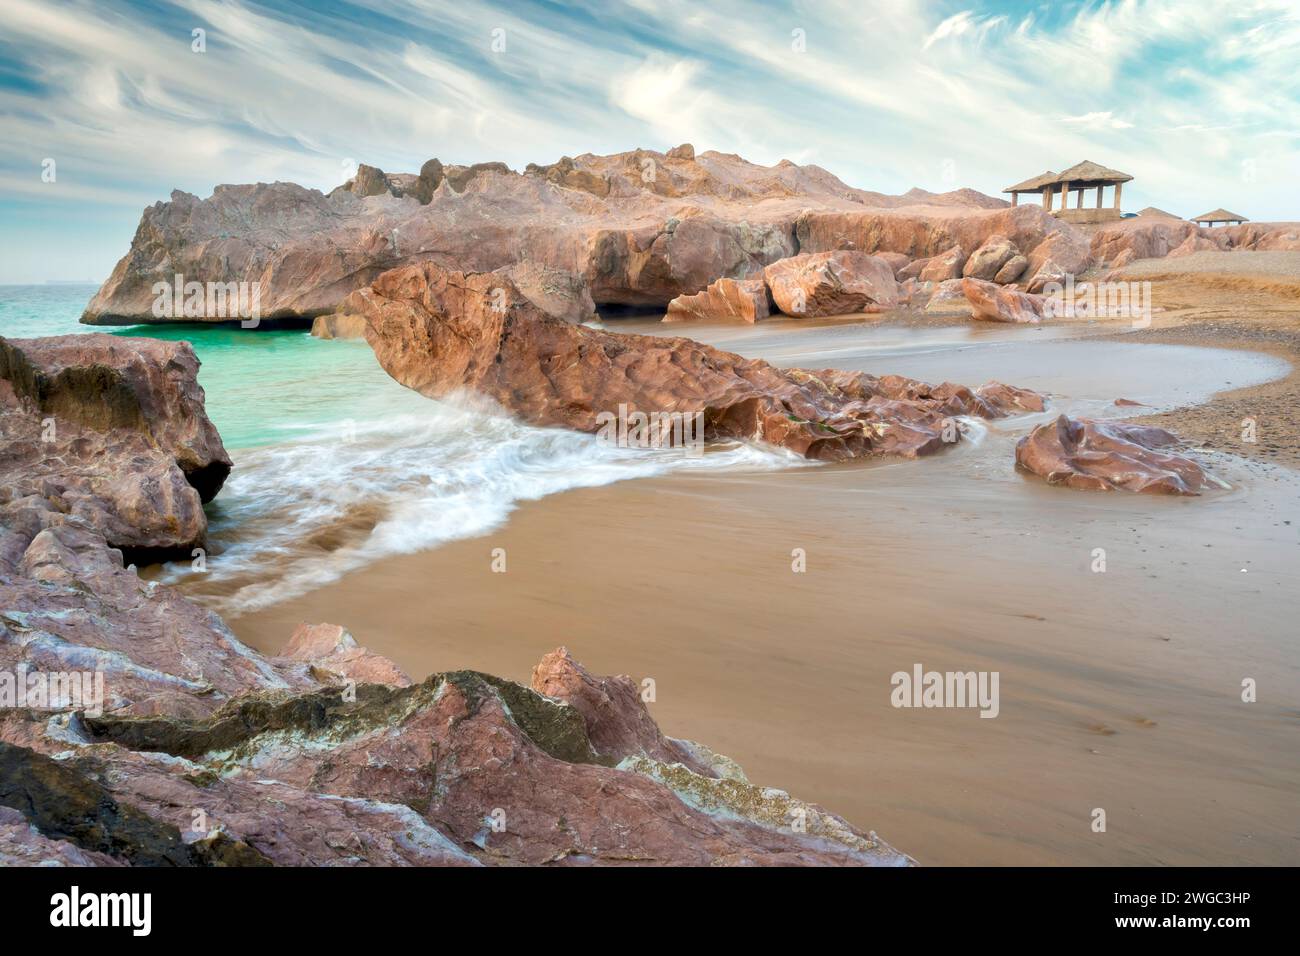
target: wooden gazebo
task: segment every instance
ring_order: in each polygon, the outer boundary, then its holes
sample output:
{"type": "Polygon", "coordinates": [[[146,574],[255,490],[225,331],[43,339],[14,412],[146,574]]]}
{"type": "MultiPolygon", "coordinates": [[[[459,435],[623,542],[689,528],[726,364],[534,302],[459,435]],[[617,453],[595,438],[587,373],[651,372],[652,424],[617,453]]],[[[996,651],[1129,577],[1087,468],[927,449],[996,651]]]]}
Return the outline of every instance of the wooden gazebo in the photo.
{"type": "Polygon", "coordinates": [[[1012,206],[1018,205],[1019,194],[1042,194],[1044,207],[1058,218],[1079,223],[1089,223],[1120,219],[1122,215],[1120,203],[1123,183],[1133,180],[1131,175],[1086,160],[1056,175],[1049,171],[1003,190],[1012,195],[1012,206]],[[1095,208],[1084,209],[1084,190],[1097,188],[1097,200],[1095,208]],[[1103,193],[1107,186],[1114,186],[1113,206],[1103,208],[1103,193]],[[1078,194],[1074,208],[1068,207],[1071,192],[1078,194]],[[1057,196],[1061,198],[1057,209],[1057,196]]]}
{"type": "Polygon", "coordinates": [[[1208,212],[1196,217],[1191,221],[1212,227],[1217,223],[1229,223],[1240,224],[1250,220],[1244,217],[1221,208],[1208,212]]]}

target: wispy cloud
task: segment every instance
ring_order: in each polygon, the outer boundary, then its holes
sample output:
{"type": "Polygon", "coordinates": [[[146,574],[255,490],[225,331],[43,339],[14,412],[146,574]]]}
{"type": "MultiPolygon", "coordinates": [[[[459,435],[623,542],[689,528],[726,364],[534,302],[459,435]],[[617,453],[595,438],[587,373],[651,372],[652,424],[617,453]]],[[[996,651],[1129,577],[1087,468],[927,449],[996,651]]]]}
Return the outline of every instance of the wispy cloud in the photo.
{"type": "Polygon", "coordinates": [[[144,0],[110,5],[83,0],[1,0],[4,31],[0,35],[0,212],[18,211],[0,226],[0,281],[57,277],[72,268],[57,241],[37,254],[18,225],[49,214],[44,236],[77,234],[77,274],[86,274],[84,248],[94,246],[93,269],[103,274],[126,248],[142,205],[179,187],[206,196],[217,183],[285,179],[327,190],[343,180],[349,160],[412,171],[432,155],[454,163],[501,159],[515,167],[574,154],[693,143],[770,163],[786,158],[823,165],[854,185],[886,191],[966,185],[989,192],[1045,168],[1062,168],[1086,158],[1131,172],[1126,201],[1191,213],[1224,204],[1254,218],[1300,218],[1293,182],[1300,166],[1300,13],[1291,0],[1117,0],[1060,5],[972,0],[824,0],[815,4],[672,0],[579,0],[569,5],[515,0],[342,0],[325,8],[274,0],[144,0]],[[57,160],[57,182],[40,179],[45,158],[57,160]],[[192,51],[193,30],[205,30],[206,52],[192,51]]]}

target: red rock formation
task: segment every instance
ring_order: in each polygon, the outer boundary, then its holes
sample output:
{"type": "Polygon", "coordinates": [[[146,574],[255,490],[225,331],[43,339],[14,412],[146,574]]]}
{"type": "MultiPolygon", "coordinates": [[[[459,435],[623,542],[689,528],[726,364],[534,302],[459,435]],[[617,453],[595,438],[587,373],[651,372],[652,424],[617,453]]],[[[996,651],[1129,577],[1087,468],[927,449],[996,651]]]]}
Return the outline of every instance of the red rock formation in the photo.
{"type": "Polygon", "coordinates": [[[705,291],[693,295],[676,297],[669,304],[664,322],[695,321],[738,321],[752,323],[770,315],[770,298],[766,283],[763,277],[751,279],[719,279],[709,285],[705,291]]]}
{"type": "Polygon", "coordinates": [[[1193,233],[1188,235],[1186,239],[1175,248],[1168,253],[1168,257],[1181,257],[1204,251],[1224,251],[1224,247],[1208,235],[1201,233],[1193,233]]]}
{"type": "Polygon", "coordinates": [[[1195,461],[1171,450],[1179,445],[1177,437],[1165,430],[1153,427],[1067,418],[1064,414],[1053,422],[1039,426],[1017,444],[1016,463],[1019,468],[1044,478],[1050,483],[1086,490],[1123,490],[1148,493],[1195,495],[1206,489],[1222,486],[1195,461]]]}
{"type": "Polygon", "coordinates": [[[1031,295],[974,278],[967,277],[961,280],[962,293],[970,304],[973,319],[989,321],[1034,324],[1041,322],[1045,316],[1045,301],[1042,296],[1031,295]]]}
{"type": "Polygon", "coordinates": [[[500,164],[452,166],[431,159],[417,176],[366,170],[328,196],[290,183],[221,186],[206,200],[181,192],[145,211],[130,250],[88,306],[83,320],[92,324],[151,323],[155,281],[242,281],[259,283],[262,318],[312,317],[333,311],[345,296],[390,268],[427,259],[463,271],[490,271],[522,261],[583,276],[596,303],[662,307],[678,295],[698,293],[717,278],[746,278],[782,257],[847,248],[898,253],[912,258],[937,253],[958,243],[973,249],[992,233],[1006,234],[1026,249],[1058,224],[1038,208],[1008,209],[1004,202],[967,191],[892,197],[850,188],[823,169],[786,162],[763,168],[733,156],[679,147],[664,154],[645,149],[606,156],[582,155],[515,174],[500,164]]]}
{"type": "Polygon", "coordinates": [[[0,505],[34,495],[46,501],[55,512],[81,519],[131,556],[179,554],[187,558],[191,549],[203,545],[207,526],[202,505],[216,494],[230,470],[231,462],[203,408],[203,391],[196,381],[199,364],[189,343],[91,334],[29,339],[0,339],[0,472],[4,479],[0,505]]]}
{"type": "Polygon", "coordinates": [[[996,283],[1005,285],[1013,283],[1020,279],[1027,268],[1029,263],[1028,258],[1023,255],[1017,254],[1010,257],[999,269],[993,279],[996,283]]]}
{"type": "MultiPolygon", "coordinates": [[[[941,449],[945,415],[981,413],[945,410],[934,402],[904,398],[882,378],[777,368],[760,360],[745,359],[687,339],[615,334],[564,323],[542,313],[509,286],[503,299],[493,298],[500,277],[484,274],[464,275],[429,264],[394,270],[346,300],[344,310],[366,317],[368,340],[382,366],[400,383],[435,398],[466,387],[489,397],[530,423],[596,432],[603,413],[615,414],[620,406],[646,413],[702,414],[705,441],[723,438],[764,441],[815,459],[837,460],[875,454],[917,455],[941,449]],[[904,414],[895,400],[909,406],[904,414]]],[[[930,389],[913,381],[906,388],[930,389]]]]}
{"type": "Polygon", "coordinates": [[[781,260],[765,268],[764,278],[777,307],[785,314],[795,316],[817,316],[846,314],[864,311],[873,306],[889,307],[897,304],[898,293],[892,267],[885,261],[858,251],[834,251],[801,255],[781,260]]]}

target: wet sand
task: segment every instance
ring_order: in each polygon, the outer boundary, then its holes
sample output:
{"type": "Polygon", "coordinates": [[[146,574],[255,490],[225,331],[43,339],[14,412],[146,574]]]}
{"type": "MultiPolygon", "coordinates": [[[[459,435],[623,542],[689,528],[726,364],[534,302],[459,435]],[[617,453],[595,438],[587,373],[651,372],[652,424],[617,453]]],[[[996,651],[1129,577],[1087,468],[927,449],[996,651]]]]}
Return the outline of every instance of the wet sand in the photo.
{"type": "Polygon", "coordinates": [[[1111,402],[1121,395],[1164,407],[1202,404],[1225,383],[1253,387],[1289,374],[1286,363],[1253,353],[1069,339],[1097,329],[866,331],[860,322],[822,328],[692,329],[694,336],[791,365],[855,367],[976,383],[992,377],[1053,392],[1050,413],[1000,423],[942,456],[917,462],[857,463],[754,474],[682,474],[570,492],[524,505],[496,532],[420,554],[383,560],[315,592],[229,621],[237,634],[261,650],[275,651],[299,621],[333,621],[416,675],[467,666],[525,681],[539,656],[562,643],[594,670],[656,680],[655,716],[669,734],[696,738],[739,760],[753,779],[821,802],[929,864],[1294,864],[1300,860],[1299,670],[1295,656],[1294,599],[1300,580],[1300,481],[1294,471],[1214,454],[1210,463],[1235,490],[1195,500],[1092,494],[1046,487],[1012,468],[1013,442],[1033,424],[1059,412],[1120,414],[1111,402]],[[1000,715],[982,720],[975,710],[894,709],[889,676],[920,663],[926,670],[1000,672],[1000,715]],[[1241,681],[1259,681],[1259,702],[1242,703],[1241,681]],[[508,571],[491,571],[492,549],[505,548],[508,571]],[[1094,807],[1107,811],[1106,833],[1091,831],[1094,807]],[[791,570],[794,548],[807,552],[807,573],[791,570]],[[1092,571],[1096,547],[1106,550],[1107,571],[1092,571]]]}

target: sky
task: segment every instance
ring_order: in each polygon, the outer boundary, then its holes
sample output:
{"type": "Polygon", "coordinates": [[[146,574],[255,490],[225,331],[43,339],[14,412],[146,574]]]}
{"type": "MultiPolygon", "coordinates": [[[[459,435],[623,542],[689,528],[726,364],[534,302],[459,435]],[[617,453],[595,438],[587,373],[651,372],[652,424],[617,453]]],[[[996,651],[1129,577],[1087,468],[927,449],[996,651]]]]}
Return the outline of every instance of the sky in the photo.
{"type": "Polygon", "coordinates": [[[1188,217],[1221,206],[1256,220],[1300,220],[1300,0],[1131,0],[1053,3],[922,0],[809,0],[805,2],[630,0],[476,2],[472,0],[360,0],[334,2],[0,0],[0,283],[104,279],[127,249],[143,208],[179,189],[208,197],[216,184],[288,180],[327,190],[346,180],[357,162],[413,173],[431,156],[454,164],[499,160],[517,169],[571,155],[693,144],[770,165],[784,159],[823,166],[853,186],[892,193],[970,187],[992,194],[1033,175],[1088,159],[1133,175],[1122,194],[1126,211],[1152,205],[1188,217]]]}

